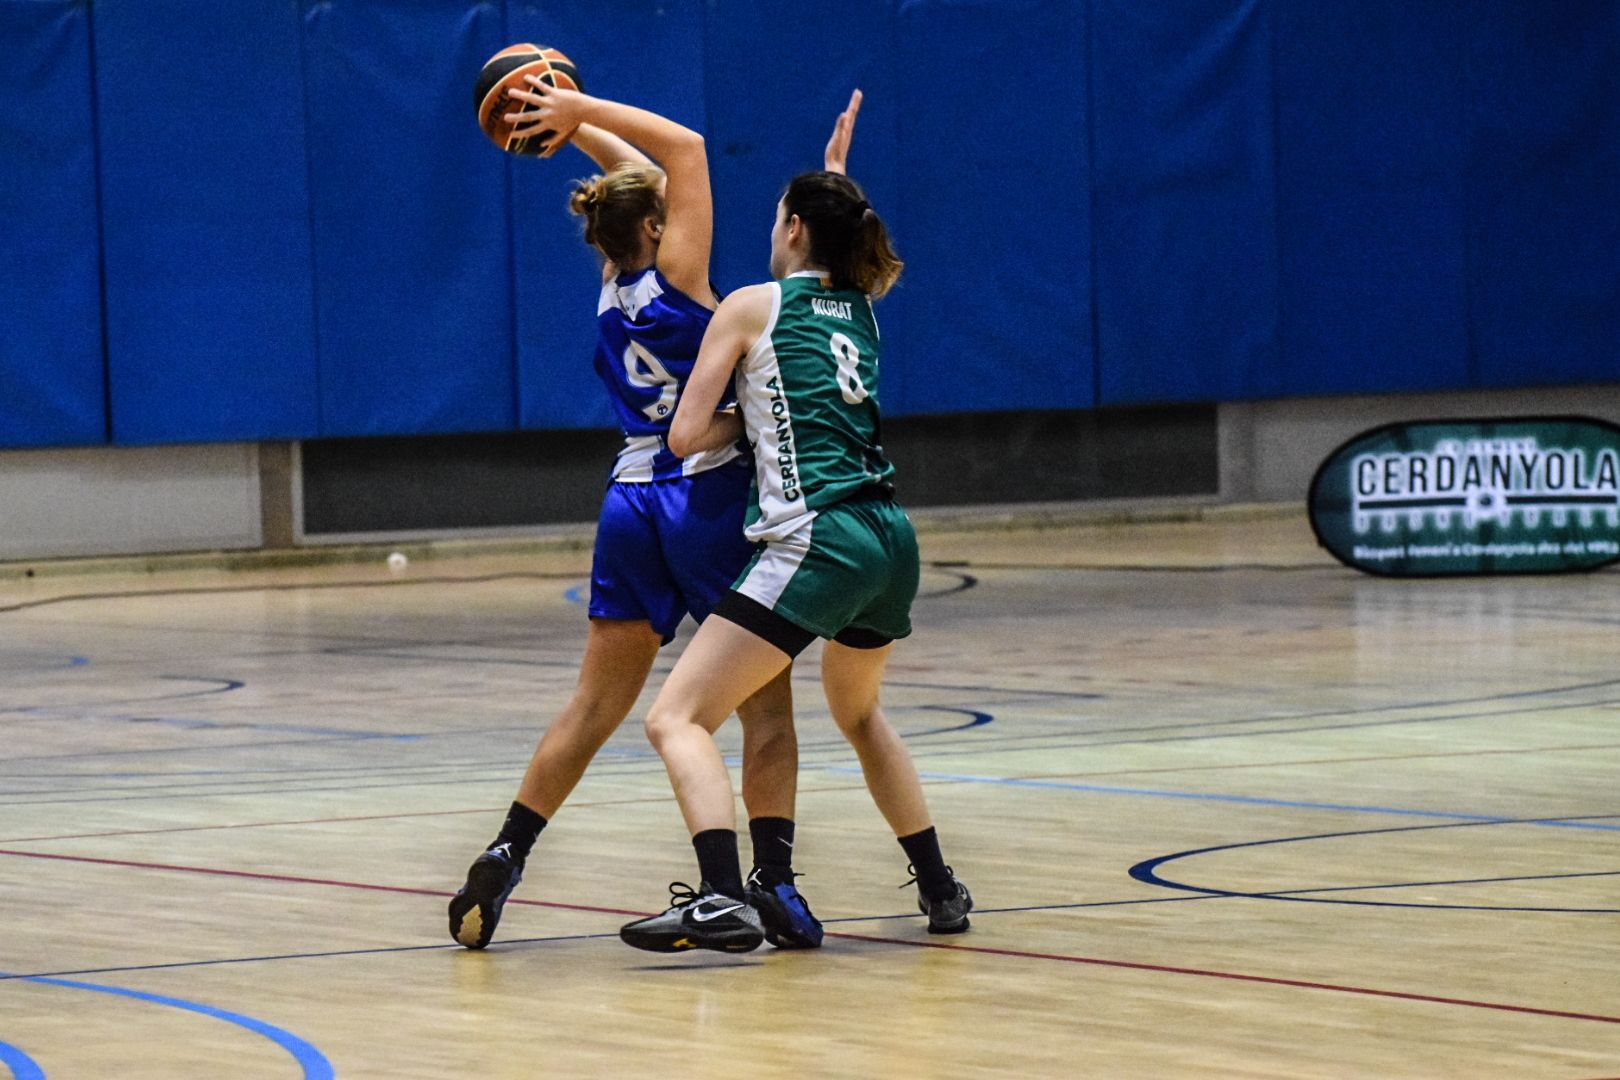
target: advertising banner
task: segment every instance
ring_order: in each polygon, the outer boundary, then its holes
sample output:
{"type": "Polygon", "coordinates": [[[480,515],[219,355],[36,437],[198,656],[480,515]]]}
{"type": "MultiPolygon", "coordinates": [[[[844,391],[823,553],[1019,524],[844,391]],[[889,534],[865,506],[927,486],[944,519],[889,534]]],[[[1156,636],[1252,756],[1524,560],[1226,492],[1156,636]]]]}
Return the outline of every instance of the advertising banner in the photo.
{"type": "Polygon", "coordinates": [[[1620,561],[1620,425],[1582,417],[1528,417],[1484,420],[1434,420],[1391,424],[1360,434],[1333,452],[1316,472],[1309,495],[1310,519],[1319,543],[1346,565],[1373,574],[1403,577],[1588,571],[1620,561]]]}

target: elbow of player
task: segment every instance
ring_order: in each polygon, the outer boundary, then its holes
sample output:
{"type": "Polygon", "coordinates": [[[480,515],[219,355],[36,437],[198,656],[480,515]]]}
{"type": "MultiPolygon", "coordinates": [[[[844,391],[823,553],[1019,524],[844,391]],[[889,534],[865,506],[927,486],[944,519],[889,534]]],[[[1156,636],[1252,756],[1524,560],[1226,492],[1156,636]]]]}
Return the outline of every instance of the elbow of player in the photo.
{"type": "Polygon", "coordinates": [[[683,428],[672,425],[670,432],[666,440],[666,444],[670,452],[679,457],[686,457],[696,451],[695,440],[690,433],[683,428]]]}
{"type": "Polygon", "coordinates": [[[704,159],[706,152],[704,135],[686,128],[682,132],[678,137],[674,146],[667,151],[666,158],[673,159],[704,159]]]}

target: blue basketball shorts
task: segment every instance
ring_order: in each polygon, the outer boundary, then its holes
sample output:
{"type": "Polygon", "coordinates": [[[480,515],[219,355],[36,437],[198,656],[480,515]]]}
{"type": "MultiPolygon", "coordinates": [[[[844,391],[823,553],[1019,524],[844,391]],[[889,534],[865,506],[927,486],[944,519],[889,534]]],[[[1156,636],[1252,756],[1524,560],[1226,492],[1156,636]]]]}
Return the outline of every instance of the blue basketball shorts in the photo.
{"type": "Polygon", "coordinates": [[[593,619],[648,620],[666,645],[687,613],[700,622],[711,612],[755,552],[755,545],[742,535],[753,473],[751,460],[744,457],[692,476],[633,483],[610,482],[600,513],[594,548],[589,614],[593,619]]]}

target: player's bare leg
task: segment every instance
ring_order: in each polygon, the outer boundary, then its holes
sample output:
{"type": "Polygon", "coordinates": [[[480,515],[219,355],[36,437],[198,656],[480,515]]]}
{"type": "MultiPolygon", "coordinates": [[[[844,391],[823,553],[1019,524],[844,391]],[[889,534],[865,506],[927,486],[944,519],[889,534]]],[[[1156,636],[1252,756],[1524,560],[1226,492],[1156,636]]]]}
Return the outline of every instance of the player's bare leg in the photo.
{"type": "Polygon", "coordinates": [[[794,883],[793,859],[795,832],[795,806],[798,757],[793,715],[790,666],[736,708],[743,730],[742,794],[748,816],[754,859],[746,881],[747,899],[761,914],[767,941],[779,948],[811,948],[820,946],[824,932],[794,883]]]}
{"type": "Polygon", "coordinates": [[[747,901],[738,857],[733,789],[730,776],[712,734],[730,713],[789,668],[787,653],[717,614],[706,620],[669,677],[647,717],[646,726],[650,741],[663,759],[697,854],[702,882],[696,890],[671,886],[673,903],[665,913],[621,927],[621,939],[637,948],[665,952],[698,948],[743,952],[757,947],[766,937],[760,915],[747,901]]]}
{"type": "Polygon", "coordinates": [[[547,729],[536,748],[499,835],[469,868],[466,882],[449,904],[449,927],[453,938],[467,948],[481,949],[490,942],[506,900],[521,879],[526,860],[536,838],[575,787],[592,758],[628,715],[645,683],[662,641],[647,620],[592,619],[575,692],[566,706],[547,729]]]}
{"type": "Polygon", "coordinates": [[[894,645],[873,649],[852,648],[833,641],[826,644],[822,659],[822,682],[833,718],[859,757],[869,791],[909,858],[919,887],[919,907],[929,918],[930,933],[958,933],[968,929],[972,899],[965,885],[957,881],[943,859],[920,780],[904,743],[883,715],[879,702],[882,677],[894,645]]]}

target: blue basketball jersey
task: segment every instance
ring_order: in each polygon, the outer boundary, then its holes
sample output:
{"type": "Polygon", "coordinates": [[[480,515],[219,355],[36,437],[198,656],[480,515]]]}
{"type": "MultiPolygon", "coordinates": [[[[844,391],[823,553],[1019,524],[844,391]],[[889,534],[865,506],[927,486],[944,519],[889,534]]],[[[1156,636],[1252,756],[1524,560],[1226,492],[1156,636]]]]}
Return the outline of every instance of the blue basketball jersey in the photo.
{"type": "MultiPolygon", "coordinates": [[[[694,366],[703,336],[713,313],[671,285],[653,266],[644,270],[621,273],[603,285],[598,306],[599,340],[594,361],[597,372],[607,389],[626,441],[613,468],[614,480],[636,482],[700,473],[738,457],[736,446],[701,452],[682,459],[669,452],[665,439],[682,390],[694,366]]],[[[730,408],[735,402],[727,400],[721,407],[730,408]]]]}

